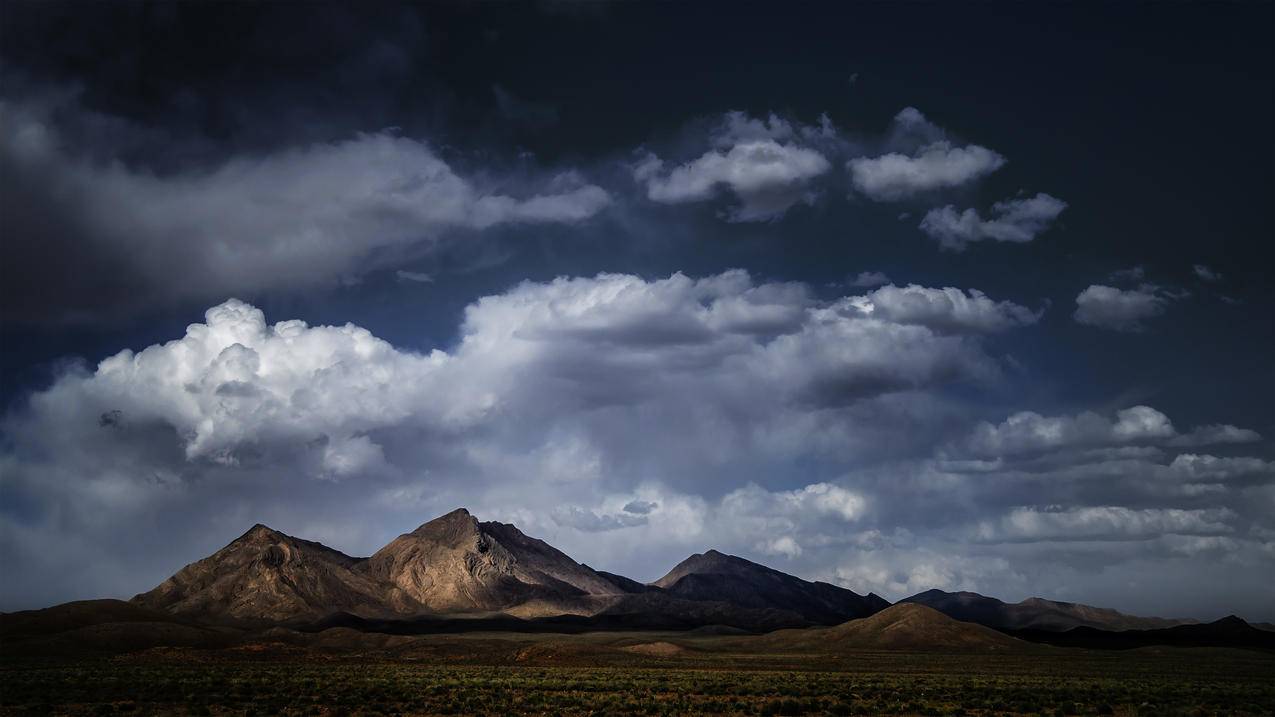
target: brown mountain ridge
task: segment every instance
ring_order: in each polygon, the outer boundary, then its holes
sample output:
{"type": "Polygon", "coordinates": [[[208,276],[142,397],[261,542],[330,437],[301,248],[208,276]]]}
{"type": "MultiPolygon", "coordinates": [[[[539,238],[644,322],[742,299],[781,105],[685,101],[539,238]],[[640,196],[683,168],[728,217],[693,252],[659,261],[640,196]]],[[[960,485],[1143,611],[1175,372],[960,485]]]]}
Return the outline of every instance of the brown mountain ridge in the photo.
{"type": "MultiPolygon", "coordinates": [[[[317,629],[335,626],[405,634],[462,629],[692,629],[709,625],[761,633],[775,629],[838,625],[883,612],[891,603],[871,592],[865,595],[828,583],[808,581],[715,549],[692,555],[650,585],[594,569],[509,524],[479,521],[463,507],[434,519],[395,539],[369,557],[357,557],[258,525],[208,557],[186,566],[155,588],[131,599],[133,606],[206,624],[286,624],[317,629]]],[[[1123,615],[1113,610],[1035,599],[1012,605],[972,593],[948,593],[932,589],[901,602],[923,604],[955,620],[1005,631],[1023,629],[1066,630],[1078,626],[1106,629],[1165,627],[1183,622],[1123,615]]]]}
{"type": "Polygon", "coordinates": [[[868,617],[852,620],[836,626],[797,630],[780,630],[759,639],[768,647],[783,651],[820,651],[833,653],[846,650],[891,650],[961,652],[1009,652],[1027,649],[1031,644],[981,625],[955,620],[931,608],[918,604],[898,603],[868,617]]]}
{"type": "Polygon", "coordinates": [[[1140,630],[1164,628],[1193,623],[1194,620],[1131,616],[1112,609],[1032,597],[1017,603],[1006,603],[998,599],[971,592],[949,592],[933,589],[900,600],[901,603],[914,603],[928,606],[957,620],[972,622],[1001,630],[1016,630],[1029,629],[1053,631],[1063,631],[1078,627],[1088,627],[1103,630],[1140,630]]]}
{"type": "Polygon", "coordinates": [[[529,617],[553,614],[586,614],[597,610],[597,597],[625,594],[623,589],[540,540],[526,536],[513,525],[480,522],[464,509],[457,509],[400,536],[368,558],[351,557],[319,543],[295,538],[259,524],[209,557],[189,565],[152,590],[133,597],[133,604],[175,614],[236,620],[284,622],[318,619],[335,612],[370,618],[401,618],[419,615],[508,612],[529,617]]]}
{"type": "MultiPolygon", "coordinates": [[[[104,653],[161,646],[222,647],[263,635],[289,635],[305,644],[331,642],[325,636],[378,636],[373,642],[430,634],[481,631],[566,634],[641,630],[738,637],[740,649],[829,653],[859,650],[929,650],[975,652],[1019,650],[1026,641],[1068,646],[1123,649],[1147,645],[1170,645],[1275,649],[1270,635],[1234,617],[1206,625],[1131,616],[1107,609],[1035,598],[1012,604],[973,593],[926,591],[896,604],[826,583],[809,581],[715,550],[694,554],[652,583],[645,584],[578,563],[556,548],[508,524],[482,521],[460,508],[399,536],[369,557],[357,557],[258,525],[206,558],[187,565],[157,587],[126,602],[107,600],[74,602],[45,609],[0,615],[0,642],[33,654],[68,652],[104,653]]],[[[352,646],[368,642],[350,637],[352,646]]]]}
{"type": "Polygon", "coordinates": [[[403,632],[431,629],[429,621],[458,616],[473,620],[502,616],[525,620],[588,618],[605,625],[685,629],[715,624],[756,631],[839,622],[871,614],[889,604],[875,595],[864,596],[833,585],[809,582],[739,558],[712,551],[690,557],[661,580],[649,585],[584,566],[542,540],[528,536],[511,524],[479,521],[465,509],[457,509],[396,538],[369,558],[352,557],[325,546],[257,525],[219,551],[184,568],[152,590],[132,598],[134,606],[211,622],[371,625],[403,632]],[[416,624],[390,626],[388,621],[412,621],[416,624]]]}

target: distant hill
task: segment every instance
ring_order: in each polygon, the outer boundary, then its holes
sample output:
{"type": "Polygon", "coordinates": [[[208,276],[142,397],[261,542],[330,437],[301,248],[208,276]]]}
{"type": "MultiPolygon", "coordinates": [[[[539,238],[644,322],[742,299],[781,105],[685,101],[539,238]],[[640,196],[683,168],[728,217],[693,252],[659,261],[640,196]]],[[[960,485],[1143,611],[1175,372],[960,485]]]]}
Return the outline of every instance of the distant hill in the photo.
{"type": "Polygon", "coordinates": [[[200,625],[172,615],[117,600],[104,599],[72,602],[39,610],[21,611],[0,615],[0,638],[6,656],[19,655],[28,656],[83,654],[105,654],[145,649],[160,646],[177,646],[207,648],[217,648],[232,645],[236,638],[234,634],[200,625]]]}
{"type": "Polygon", "coordinates": [[[835,652],[841,650],[882,650],[980,652],[1012,651],[1029,649],[1029,645],[1023,641],[984,626],[955,620],[924,605],[900,603],[885,609],[869,617],[849,621],[833,627],[802,630],[781,630],[759,639],[765,646],[782,650],[809,650],[835,652]]]}
{"type": "Polygon", "coordinates": [[[1230,616],[1210,623],[1181,625],[1165,628],[1145,630],[1108,631],[1089,627],[1078,627],[1062,632],[1035,629],[1015,630],[1009,633],[1029,640],[1059,646],[1098,649],[1130,649],[1153,646],[1194,647],[1221,647],[1275,650],[1275,632],[1260,629],[1235,616],[1230,616]]]}
{"type": "Polygon", "coordinates": [[[705,553],[692,555],[652,584],[670,596],[693,601],[718,601],[756,609],[782,610],[792,612],[815,624],[832,625],[851,619],[871,615],[889,606],[889,602],[872,593],[864,596],[847,589],[825,583],[807,581],[741,558],[710,550],[705,553]]]}
{"type": "Polygon", "coordinates": [[[1036,598],[1031,598],[1012,604],[971,592],[948,592],[932,589],[904,599],[899,602],[925,605],[956,619],[999,629],[1061,631],[1083,626],[1104,630],[1157,629],[1192,623],[1193,620],[1130,616],[1112,609],[1036,598]]]}
{"type": "Polygon", "coordinates": [[[48,608],[0,614],[0,639],[10,639],[51,634],[108,623],[139,623],[148,622],[180,624],[185,621],[172,615],[114,599],[101,599],[70,602],[48,608]]]}

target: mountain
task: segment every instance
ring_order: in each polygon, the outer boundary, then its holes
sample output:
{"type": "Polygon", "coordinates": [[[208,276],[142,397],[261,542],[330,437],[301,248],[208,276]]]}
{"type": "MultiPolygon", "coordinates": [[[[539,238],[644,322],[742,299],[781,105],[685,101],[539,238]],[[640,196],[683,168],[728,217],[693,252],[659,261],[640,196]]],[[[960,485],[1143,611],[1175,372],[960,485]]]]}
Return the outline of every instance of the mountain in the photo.
{"type": "Polygon", "coordinates": [[[868,616],[889,606],[888,602],[874,594],[863,596],[844,588],[821,582],[810,582],[735,556],[710,550],[705,553],[692,555],[652,584],[669,596],[691,601],[714,601],[735,604],[745,608],[778,610],[792,612],[813,623],[828,625],[837,624],[849,619],[868,616]]]}
{"type": "Polygon", "coordinates": [[[984,626],[955,620],[935,610],[919,604],[900,603],[880,611],[869,617],[849,621],[833,627],[802,630],[781,630],[761,639],[767,646],[782,650],[818,650],[832,652],[843,650],[887,650],[971,652],[1012,651],[1028,649],[1027,643],[984,626]]]}
{"type": "Polygon", "coordinates": [[[258,524],[211,556],[186,566],[155,588],[132,599],[134,605],[175,614],[224,619],[282,621],[320,617],[334,611],[380,614],[385,611],[382,587],[360,570],[365,559],[353,558],[321,544],[292,537],[258,524]]]}
{"type": "Polygon", "coordinates": [[[287,623],[299,626],[320,626],[335,621],[353,626],[374,626],[406,634],[451,629],[463,618],[472,627],[511,625],[539,629],[555,624],[576,628],[580,619],[599,628],[689,629],[711,624],[757,632],[783,628],[834,624],[878,611],[889,604],[875,595],[864,596],[827,583],[809,582],[716,550],[691,556],[658,582],[647,585],[575,562],[563,552],[507,523],[479,521],[462,507],[396,538],[368,558],[351,557],[316,542],[298,539],[259,524],[209,557],[186,566],[154,589],[133,598],[134,607],[219,623],[287,623]]]}
{"type": "Polygon", "coordinates": [[[141,623],[148,622],[181,624],[181,620],[174,616],[118,600],[102,599],[69,602],[48,608],[0,614],[0,638],[5,640],[44,635],[112,623],[141,623]]]}
{"type": "Polygon", "coordinates": [[[369,558],[353,558],[316,542],[297,539],[259,524],[211,556],[187,566],[153,590],[134,597],[132,604],[169,613],[225,619],[308,622],[338,612],[370,618],[394,618],[436,613],[477,613],[505,611],[525,617],[569,613],[586,614],[600,610],[599,598],[624,594],[623,588],[542,541],[526,536],[514,526],[495,522],[481,523],[461,508],[426,523],[410,533],[401,535],[369,558]]]}
{"type": "Polygon", "coordinates": [[[595,571],[597,574],[610,582],[622,591],[626,593],[641,593],[653,591],[658,591],[658,588],[644,584],[624,576],[604,571],[595,571]]]}
{"type": "Polygon", "coordinates": [[[1032,598],[1011,604],[972,592],[948,592],[932,589],[904,599],[899,602],[925,605],[956,619],[999,629],[1014,630],[1030,629],[1060,632],[1077,627],[1088,627],[1104,630],[1158,629],[1187,624],[1194,621],[1128,615],[1109,608],[1101,608],[1080,604],[1032,598]]]}
{"type": "Polygon", "coordinates": [[[366,575],[388,588],[384,598],[396,612],[426,611],[443,613],[509,611],[520,616],[589,612],[594,602],[586,598],[624,594],[623,588],[541,540],[528,537],[512,525],[495,522],[480,522],[462,508],[430,521],[411,532],[400,536],[370,557],[363,568],[366,575]]]}
{"type": "Polygon", "coordinates": [[[1210,623],[1200,624],[1186,624],[1156,629],[1111,631],[1085,626],[1073,628],[1062,632],[1036,629],[1013,630],[1007,632],[1028,640],[1059,646],[1104,649],[1129,649],[1151,646],[1248,648],[1252,649],[1275,650],[1275,633],[1260,629],[1233,615],[1210,623]]]}

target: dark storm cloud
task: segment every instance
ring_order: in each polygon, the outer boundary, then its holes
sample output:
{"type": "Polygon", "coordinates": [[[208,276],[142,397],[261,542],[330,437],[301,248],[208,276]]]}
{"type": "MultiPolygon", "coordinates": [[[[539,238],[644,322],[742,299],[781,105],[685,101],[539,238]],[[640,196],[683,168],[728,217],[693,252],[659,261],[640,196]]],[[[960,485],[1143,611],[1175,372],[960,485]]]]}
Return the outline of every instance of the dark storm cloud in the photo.
{"type": "MultiPolygon", "coordinates": [[[[301,12],[270,5],[211,6],[206,4],[159,5],[127,2],[92,6],[56,3],[7,3],[4,10],[6,75],[21,71],[36,86],[73,86],[83,92],[83,103],[93,111],[150,130],[152,144],[135,144],[120,158],[129,163],[143,162],[160,172],[183,168],[198,160],[217,162],[228,152],[266,152],[280,147],[338,140],[353,133],[398,125],[410,133],[437,130],[445,108],[457,101],[436,75],[432,54],[435,50],[423,14],[412,8],[383,7],[367,13],[332,4],[316,4],[301,12]],[[416,124],[403,126],[402,103],[410,103],[416,124]]],[[[68,140],[79,146],[93,144],[94,137],[72,133],[68,140]]]]}
{"type": "Polygon", "coordinates": [[[461,177],[427,142],[384,132],[258,155],[235,155],[207,169],[160,175],[115,161],[103,164],[70,152],[51,118],[54,109],[37,103],[0,102],[0,156],[2,208],[11,211],[15,282],[6,282],[4,301],[8,320],[75,319],[93,311],[135,309],[145,300],[187,300],[329,284],[429,251],[444,239],[507,224],[581,223],[604,209],[611,202],[609,193],[573,172],[546,173],[515,189],[512,182],[461,177]]]}

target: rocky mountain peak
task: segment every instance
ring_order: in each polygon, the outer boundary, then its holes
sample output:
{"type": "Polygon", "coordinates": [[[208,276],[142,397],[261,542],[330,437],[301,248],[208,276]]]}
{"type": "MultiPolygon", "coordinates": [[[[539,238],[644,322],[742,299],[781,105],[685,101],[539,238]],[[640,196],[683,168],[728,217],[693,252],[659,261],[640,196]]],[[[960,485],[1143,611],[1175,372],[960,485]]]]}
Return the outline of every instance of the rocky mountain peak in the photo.
{"type": "Polygon", "coordinates": [[[276,541],[288,537],[261,523],[257,523],[231,544],[240,543],[259,543],[276,541]]]}
{"type": "Polygon", "coordinates": [[[483,541],[479,521],[464,508],[459,508],[422,524],[408,535],[435,543],[455,548],[470,546],[478,548],[483,541]]]}

